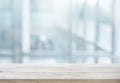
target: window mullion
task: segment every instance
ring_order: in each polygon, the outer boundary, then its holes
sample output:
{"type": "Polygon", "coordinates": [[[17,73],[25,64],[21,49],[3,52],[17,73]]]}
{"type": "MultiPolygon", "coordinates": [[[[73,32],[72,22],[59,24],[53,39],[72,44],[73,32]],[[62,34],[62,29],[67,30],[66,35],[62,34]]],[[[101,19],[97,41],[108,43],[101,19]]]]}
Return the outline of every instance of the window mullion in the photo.
{"type": "Polygon", "coordinates": [[[21,3],[20,5],[21,1],[22,0],[13,0],[13,5],[14,3],[13,8],[13,29],[12,27],[13,31],[13,41],[12,39],[13,43],[13,46],[12,44],[13,50],[12,48],[13,56],[13,62],[16,63],[21,63],[22,62],[22,58],[21,47],[21,3]]]}

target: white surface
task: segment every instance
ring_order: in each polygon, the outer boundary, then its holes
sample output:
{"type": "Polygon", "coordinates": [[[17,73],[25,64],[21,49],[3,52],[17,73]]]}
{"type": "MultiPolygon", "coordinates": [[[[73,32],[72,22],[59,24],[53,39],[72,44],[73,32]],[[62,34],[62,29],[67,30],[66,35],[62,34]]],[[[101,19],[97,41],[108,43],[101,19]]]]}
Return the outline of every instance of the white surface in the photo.
{"type": "Polygon", "coordinates": [[[22,65],[24,64],[19,65],[21,64],[14,64],[10,65],[0,65],[0,79],[120,79],[120,65],[83,65],[77,64],[79,65],[72,64],[56,65],[40,65],[26,64],[22,65]]]}

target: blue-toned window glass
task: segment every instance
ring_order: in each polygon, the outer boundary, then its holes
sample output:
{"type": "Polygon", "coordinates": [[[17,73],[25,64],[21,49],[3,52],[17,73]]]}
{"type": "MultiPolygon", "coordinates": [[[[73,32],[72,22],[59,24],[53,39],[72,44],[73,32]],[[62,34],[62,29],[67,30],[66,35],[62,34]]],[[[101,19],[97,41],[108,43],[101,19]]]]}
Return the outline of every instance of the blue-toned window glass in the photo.
{"type": "MultiPolygon", "coordinates": [[[[68,46],[68,30],[65,31],[67,23],[66,25],[65,21],[68,20],[64,15],[67,12],[61,12],[61,10],[65,11],[67,10],[63,7],[67,7],[65,1],[57,0],[59,1],[53,0],[30,0],[30,33],[30,49],[27,53],[27,57],[32,61],[27,61],[30,62],[34,62],[32,63],[39,61],[39,63],[44,63],[42,62],[49,63],[57,63],[55,62],[62,63],[67,62],[66,58],[69,56],[67,56],[68,50],[67,51],[68,46]],[[62,20],[65,25],[61,26],[62,20]],[[61,6],[62,4],[64,6],[61,6]],[[60,3],[61,5],[59,5],[60,3]],[[64,9],[66,10],[63,10],[64,9]],[[46,62],[47,61],[49,62],[46,62]]],[[[26,62],[26,60],[23,61],[26,62]]]]}
{"type": "Polygon", "coordinates": [[[86,49],[86,44],[84,40],[85,35],[85,31],[84,24],[85,26],[84,20],[85,22],[84,18],[85,16],[84,15],[85,11],[84,13],[85,7],[85,0],[72,0],[72,9],[71,7],[72,13],[72,18],[71,16],[72,20],[72,36],[73,34],[72,41],[72,54],[74,55],[78,54],[79,51],[85,51],[86,49]]]}
{"type": "Polygon", "coordinates": [[[86,22],[86,40],[92,43],[95,43],[95,38],[96,34],[95,30],[96,32],[96,17],[97,7],[96,9],[97,5],[97,0],[86,0],[86,6],[87,4],[86,9],[86,18],[85,16],[86,22]]]}
{"type": "Polygon", "coordinates": [[[85,34],[85,40],[87,41],[86,45],[87,43],[87,48],[85,48],[89,51],[95,52],[93,51],[95,51],[95,47],[96,35],[96,27],[97,29],[96,24],[96,16],[97,12],[96,14],[97,10],[97,0],[86,0],[85,14],[85,27],[84,28],[86,29],[85,34]]]}
{"type": "Polygon", "coordinates": [[[11,58],[12,48],[12,41],[13,37],[12,33],[13,33],[12,29],[13,23],[13,18],[12,20],[13,16],[13,0],[1,0],[0,3],[0,62],[3,63],[1,62],[6,63],[12,62],[10,56],[11,58]]]}
{"type": "Polygon", "coordinates": [[[112,52],[112,41],[115,41],[113,40],[112,39],[113,35],[112,37],[112,31],[113,29],[111,28],[115,28],[113,26],[113,14],[112,16],[113,10],[112,11],[113,7],[112,4],[113,6],[113,0],[99,0],[99,24],[100,22],[99,29],[99,42],[98,43],[99,47],[100,47],[107,51],[108,52],[112,52]]]}
{"type": "Polygon", "coordinates": [[[119,62],[119,34],[120,30],[119,29],[120,25],[119,23],[120,15],[119,8],[117,1],[119,2],[119,0],[106,0],[0,0],[0,63],[35,63],[46,64],[67,63],[98,64],[103,63],[108,64],[115,63],[119,62]]]}

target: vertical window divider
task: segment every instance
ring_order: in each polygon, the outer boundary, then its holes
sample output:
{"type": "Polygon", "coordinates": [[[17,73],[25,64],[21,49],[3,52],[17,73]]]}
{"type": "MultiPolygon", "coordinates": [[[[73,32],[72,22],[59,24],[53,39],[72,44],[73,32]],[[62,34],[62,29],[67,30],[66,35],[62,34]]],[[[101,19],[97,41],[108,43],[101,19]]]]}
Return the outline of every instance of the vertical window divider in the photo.
{"type": "MultiPolygon", "coordinates": [[[[86,9],[87,5],[87,0],[85,0],[83,6],[83,11],[84,9],[83,14],[84,14],[83,17],[83,27],[84,27],[83,31],[84,37],[83,36],[85,44],[86,42],[86,38],[87,34],[86,36],[87,29],[87,25],[86,27],[87,23],[87,13],[86,15],[87,12],[86,11],[87,7],[86,9]]],[[[86,43],[85,45],[85,51],[86,49],[86,43]]]]}
{"type": "Polygon", "coordinates": [[[68,51],[67,55],[68,57],[68,61],[69,63],[73,63],[74,61],[72,55],[72,18],[73,20],[72,13],[72,0],[70,0],[69,3],[69,18],[68,22],[69,20],[68,24],[69,22],[68,26],[69,24],[68,37],[68,51]]]}
{"type": "Polygon", "coordinates": [[[114,61],[118,61],[116,60],[118,56],[119,60],[120,58],[120,10],[119,12],[120,4],[120,0],[113,0],[114,2],[114,8],[115,6],[114,10],[115,14],[114,12],[114,19],[113,17],[114,21],[114,38],[115,36],[114,41],[114,59],[115,57],[114,61]]]}
{"type": "Polygon", "coordinates": [[[31,41],[30,37],[31,33],[30,24],[30,0],[22,0],[22,41],[21,39],[22,45],[22,51],[24,55],[24,53],[27,54],[30,52],[31,45],[31,41]]]}
{"type": "Polygon", "coordinates": [[[117,0],[112,0],[112,5],[111,3],[112,7],[110,8],[112,8],[111,12],[112,10],[112,36],[111,40],[112,38],[111,42],[112,40],[111,46],[112,44],[111,48],[112,46],[112,54],[111,59],[112,57],[112,63],[116,62],[114,60],[115,56],[114,58],[115,50],[115,1],[117,0]]]}
{"type": "Polygon", "coordinates": [[[2,16],[3,14],[3,1],[1,0],[0,3],[0,31],[1,31],[3,18],[2,16]]]}
{"type": "MultiPolygon", "coordinates": [[[[99,27],[100,29],[99,24],[100,26],[99,19],[99,0],[97,0],[96,5],[96,31],[95,35],[96,33],[95,44],[95,49],[97,52],[98,48],[98,44],[97,46],[99,39],[100,30],[99,27]]],[[[95,59],[95,63],[98,63],[98,55],[96,53],[95,59]]]]}
{"type": "Polygon", "coordinates": [[[13,57],[13,63],[21,63],[22,62],[22,58],[21,45],[21,0],[13,0],[13,5],[14,3],[13,8],[13,13],[14,11],[13,20],[13,29],[12,27],[13,33],[13,41],[12,39],[13,43],[13,47],[12,49],[13,57]]]}

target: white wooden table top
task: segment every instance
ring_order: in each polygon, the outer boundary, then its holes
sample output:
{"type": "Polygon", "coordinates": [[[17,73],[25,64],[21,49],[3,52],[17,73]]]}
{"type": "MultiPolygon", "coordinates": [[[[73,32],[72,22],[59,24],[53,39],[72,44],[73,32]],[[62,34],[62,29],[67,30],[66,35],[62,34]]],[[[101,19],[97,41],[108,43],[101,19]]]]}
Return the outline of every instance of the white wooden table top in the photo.
{"type": "Polygon", "coordinates": [[[0,79],[120,79],[120,65],[89,65],[81,64],[83,65],[79,64],[66,64],[50,65],[43,65],[27,64],[2,64],[4,65],[0,65],[0,79]]]}

